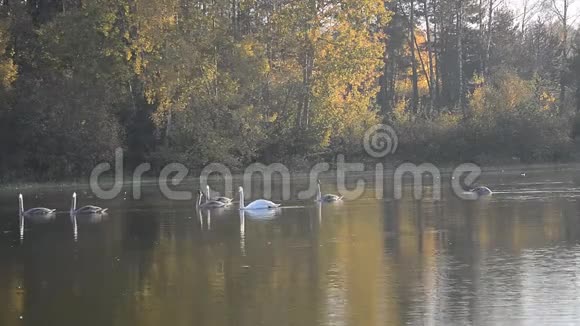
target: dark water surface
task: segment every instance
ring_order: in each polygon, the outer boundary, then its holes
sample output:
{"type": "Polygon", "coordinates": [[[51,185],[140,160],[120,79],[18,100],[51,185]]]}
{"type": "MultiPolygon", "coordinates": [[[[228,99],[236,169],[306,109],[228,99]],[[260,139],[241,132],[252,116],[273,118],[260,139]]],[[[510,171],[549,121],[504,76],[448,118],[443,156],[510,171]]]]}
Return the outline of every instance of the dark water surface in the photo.
{"type": "MultiPolygon", "coordinates": [[[[68,186],[1,190],[0,195],[0,325],[57,325],[61,326],[146,325],[297,325],[522,325],[580,324],[580,169],[574,166],[498,169],[485,175],[480,181],[498,192],[488,200],[462,201],[445,190],[442,201],[414,200],[409,192],[402,200],[375,200],[372,188],[359,200],[319,206],[311,202],[285,201],[286,206],[305,206],[283,209],[272,217],[241,216],[236,208],[203,212],[201,223],[192,202],[171,201],[159,196],[153,184],[145,187],[143,200],[132,200],[130,193],[110,202],[92,198],[84,189],[68,186]],[[57,208],[59,212],[54,220],[25,220],[23,240],[20,236],[16,197],[19,191],[25,193],[25,207],[42,206],[57,208]],[[79,204],[96,204],[111,208],[107,218],[78,217],[74,222],[68,214],[71,191],[79,191],[79,204]]],[[[293,190],[297,191],[306,180],[295,180],[293,190]]],[[[325,191],[332,192],[333,185],[324,184],[325,191]]]]}

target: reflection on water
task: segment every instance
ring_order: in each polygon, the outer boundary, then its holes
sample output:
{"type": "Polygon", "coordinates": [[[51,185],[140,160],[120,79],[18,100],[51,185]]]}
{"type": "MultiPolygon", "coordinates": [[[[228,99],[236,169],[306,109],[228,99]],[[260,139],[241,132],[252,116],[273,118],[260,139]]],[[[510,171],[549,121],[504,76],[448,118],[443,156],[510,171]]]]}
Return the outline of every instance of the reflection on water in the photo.
{"type": "Polygon", "coordinates": [[[575,324],[580,318],[580,189],[573,177],[576,170],[528,170],[525,178],[518,173],[490,174],[483,179],[497,193],[487,200],[464,203],[445,190],[442,201],[414,201],[409,194],[402,200],[375,200],[371,191],[361,200],[330,204],[297,201],[284,203],[291,208],[259,212],[239,211],[236,206],[215,210],[196,210],[194,203],[166,201],[152,189],[144,189],[144,200],[134,201],[128,197],[109,202],[94,202],[110,207],[108,219],[86,216],[70,217],[66,211],[70,188],[36,190],[35,205],[60,207],[61,212],[51,221],[18,218],[14,192],[0,192],[0,325],[321,325],[476,324],[480,325],[575,324]]]}
{"type": "Polygon", "coordinates": [[[19,216],[19,232],[21,244],[24,240],[24,236],[25,224],[25,219],[23,215],[21,213],[19,216]]]}

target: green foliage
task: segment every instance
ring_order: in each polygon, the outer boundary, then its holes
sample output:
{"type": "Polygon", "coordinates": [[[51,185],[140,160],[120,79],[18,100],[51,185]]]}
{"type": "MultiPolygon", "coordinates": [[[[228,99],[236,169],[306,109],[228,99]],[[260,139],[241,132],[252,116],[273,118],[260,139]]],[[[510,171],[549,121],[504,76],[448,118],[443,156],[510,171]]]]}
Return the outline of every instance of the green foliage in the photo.
{"type": "Polygon", "coordinates": [[[108,160],[113,156],[115,148],[123,145],[122,131],[116,116],[119,107],[123,105],[127,93],[124,84],[122,63],[107,54],[108,41],[99,29],[101,13],[95,6],[85,12],[77,11],[46,23],[34,31],[35,38],[34,46],[20,48],[20,52],[16,53],[16,60],[34,61],[33,69],[24,69],[14,84],[16,95],[11,111],[3,117],[4,132],[13,142],[5,144],[8,155],[4,156],[1,163],[5,170],[17,171],[42,178],[57,178],[87,175],[97,163],[108,160]]]}
{"type": "Polygon", "coordinates": [[[401,144],[400,148],[406,155],[417,156],[412,153],[420,148],[419,158],[433,160],[463,160],[486,161],[493,158],[508,160],[515,158],[524,162],[569,159],[571,155],[570,122],[559,114],[554,104],[557,91],[556,86],[541,80],[525,81],[512,72],[500,71],[491,77],[487,84],[475,90],[469,98],[469,118],[463,119],[459,114],[453,113],[442,114],[434,120],[404,121],[399,124],[401,144]]]}
{"type": "Polygon", "coordinates": [[[552,24],[537,22],[520,31],[511,12],[498,8],[488,26],[480,2],[470,0],[462,4],[464,26],[457,25],[458,5],[457,0],[429,1],[332,0],[327,2],[306,0],[197,0],[100,0],[76,2],[54,0],[36,8],[33,1],[11,1],[0,7],[0,151],[0,177],[64,178],[86,175],[96,163],[110,159],[117,147],[126,149],[128,167],[148,160],[157,169],[167,163],[177,161],[198,169],[211,162],[223,162],[235,168],[256,161],[282,161],[305,167],[309,161],[329,158],[338,153],[361,154],[361,137],[370,126],[388,119],[399,127],[402,152],[409,156],[439,160],[458,160],[516,156],[523,160],[547,160],[568,158],[572,97],[560,102],[562,85],[571,88],[577,66],[572,64],[566,86],[561,78],[560,36],[552,24]],[[432,26],[429,35],[423,27],[432,26]]]}

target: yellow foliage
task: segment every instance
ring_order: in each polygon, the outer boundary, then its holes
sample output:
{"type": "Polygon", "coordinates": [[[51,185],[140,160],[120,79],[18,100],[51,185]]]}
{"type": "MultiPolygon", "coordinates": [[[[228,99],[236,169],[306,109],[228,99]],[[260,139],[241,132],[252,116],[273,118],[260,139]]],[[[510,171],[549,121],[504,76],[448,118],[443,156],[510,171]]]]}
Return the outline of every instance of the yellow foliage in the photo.
{"type": "Polygon", "coordinates": [[[5,59],[0,59],[0,86],[5,88],[9,88],[16,79],[17,75],[17,68],[11,58],[5,59]]]}
{"type": "Polygon", "coordinates": [[[470,106],[471,114],[476,115],[481,115],[485,110],[485,106],[486,88],[482,87],[477,87],[472,93],[472,94],[468,96],[468,98],[470,106]]]}
{"type": "Polygon", "coordinates": [[[496,82],[496,90],[499,96],[494,96],[495,107],[499,109],[512,110],[514,109],[522,103],[529,100],[533,95],[532,89],[530,83],[513,74],[506,73],[501,75],[496,82]]]}
{"type": "Polygon", "coordinates": [[[475,89],[469,97],[469,111],[472,125],[476,126],[482,130],[491,130],[501,121],[509,117],[519,116],[521,114],[527,118],[534,117],[548,117],[550,113],[556,106],[556,97],[548,89],[544,89],[540,83],[536,83],[522,79],[515,73],[508,71],[500,71],[489,78],[486,83],[478,83],[477,78],[473,81],[480,86],[475,89]]]}
{"type": "Polygon", "coordinates": [[[443,113],[436,117],[435,122],[441,129],[446,130],[450,130],[455,127],[459,125],[462,119],[462,115],[455,113],[443,113]]]}
{"type": "Polygon", "coordinates": [[[409,122],[412,116],[411,112],[409,112],[408,99],[404,98],[398,101],[397,101],[393,109],[393,115],[395,120],[402,123],[409,122]]]}
{"type": "Polygon", "coordinates": [[[310,32],[309,38],[317,37],[314,47],[316,67],[312,89],[313,101],[313,111],[312,122],[315,127],[323,130],[320,141],[320,146],[326,146],[333,137],[346,134],[360,133],[360,127],[377,121],[376,113],[371,110],[373,97],[378,91],[377,79],[379,70],[383,63],[381,59],[383,50],[382,34],[371,34],[367,28],[358,21],[361,10],[371,11],[378,15],[384,13],[384,6],[378,6],[378,1],[347,2],[355,8],[338,13],[338,20],[334,21],[331,27],[310,32]]]}
{"type": "Polygon", "coordinates": [[[1,24],[0,27],[0,86],[5,88],[9,88],[16,79],[17,75],[17,68],[12,59],[7,55],[5,50],[6,46],[5,44],[8,37],[5,24],[1,24]]]}
{"type": "Polygon", "coordinates": [[[547,111],[554,109],[557,104],[557,100],[556,96],[547,91],[543,91],[540,96],[540,99],[542,110],[547,111]]]}
{"type": "MultiPolygon", "coordinates": [[[[530,82],[522,79],[515,74],[507,72],[499,72],[492,79],[485,84],[479,83],[481,86],[476,88],[469,97],[470,113],[475,117],[492,114],[504,111],[513,111],[530,101],[534,99],[534,93],[532,85],[530,82]]],[[[479,81],[475,78],[475,82],[479,81]]]]}
{"type": "MultiPolygon", "coordinates": [[[[415,37],[418,47],[415,48],[415,53],[417,73],[418,78],[417,81],[419,96],[427,96],[429,93],[429,54],[427,50],[425,34],[420,30],[415,30],[415,37]]],[[[396,93],[410,97],[412,94],[412,67],[409,65],[404,74],[400,75],[399,79],[395,81],[395,85],[396,93]]],[[[404,48],[404,53],[409,57],[411,53],[409,42],[405,42],[404,48]]],[[[434,70],[436,69],[435,60],[432,64],[434,70]]]]}

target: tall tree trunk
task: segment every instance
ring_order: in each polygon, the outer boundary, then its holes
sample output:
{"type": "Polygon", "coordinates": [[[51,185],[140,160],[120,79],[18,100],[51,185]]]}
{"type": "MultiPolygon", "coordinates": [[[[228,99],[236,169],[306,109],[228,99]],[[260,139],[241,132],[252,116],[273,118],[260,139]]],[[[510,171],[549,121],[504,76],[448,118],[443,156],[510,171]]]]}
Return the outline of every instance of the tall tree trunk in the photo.
{"type": "Polygon", "coordinates": [[[422,56],[421,55],[417,41],[416,37],[414,41],[414,43],[417,50],[418,55],[417,56],[421,65],[421,69],[423,73],[426,77],[426,79],[428,86],[429,91],[431,92],[431,81],[430,76],[428,72],[422,56]]]}
{"type": "Polygon", "coordinates": [[[494,0],[489,0],[488,15],[488,21],[487,42],[486,47],[484,69],[484,73],[486,76],[489,75],[489,65],[490,55],[492,36],[493,11],[494,0]]]}
{"type": "Polygon", "coordinates": [[[231,16],[231,21],[234,40],[239,40],[240,35],[239,16],[239,5],[238,0],[231,0],[232,9],[231,16]]]}
{"type": "Polygon", "coordinates": [[[382,73],[379,79],[380,89],[378,96],[378,103],[381,109],[382,115],[385,115],[390,111],[389,100],[388,100],[390,92],[389,88],[391,75],[391,70],[392,60],[390,60],[389,56],[388,45],[386,38],[384,41],[385,49],[383,57],[383,64],[382,73]]]}
{"type": "Polygon", "coordinates": [[[213,57],[213,61],[215,71],[214,88],[213,90],[214,100],[216,104],[218,99],[219,93],[219,84],[218,80],[219,76],[219,62],[218,55],[219,57],[218,43],[217,39],[218,39],[217,33],[216,18],[217,12],[215,8],[216,4],[215,0],[212,3],[212,10],[213,8],[212,17],[212,21],[213,43],[214,43],[213,50],[214,50],[213,57]]]}
{"type": "Polygon", "coordinates": [[[529,0],[524,0],[522,17],[521,26],[521,30],[522,38],[525,34],[525,28],[526,20],[528,12],[528,6],[529,0]]]}
{"type": "Polygon", "coordinates": [[[309,127],[310,117],[310,110],[311,98],[310,100],[311,92],[311,79],[314,61],[314,54],[312,50],[313,49],[309,49],[311,50],[308,56],[306,71],[307,76],[306,77],[306,93],[304,106],[305,116],[305,125],[307,129],[309,127]]]}
{"type": "Polygon", "coordinates": [[[310,31],[315,27],[315,23],[318,7],[317,9],[318,4],[316,0],[311,0],[308,2],[311,15],[311,19],[306,22],[306,27],[304,31],[303,48],[304,58],[302,58],[302,93],[300,100],[297,124],[299,128],[308,128],[310,117],[311,93],[311,79],[314,68],[314,59],[315,51],[313,42],[309,37],[310,31]]]}
{"type": "Polygon", "coordinates": [[[561,25],[562,30],[560,42],[561,42],[560,47],[559,78],[560,90],[559,107],[560,113],[563,113],[566,100],[566,85],[565,76],[567,68],[568,42],[568,19],[569,19],[568,15],[569,5],[574,0],[561,0],[563,8],[558,7],[558,0],[550,0],[549,4],[550,6],[550,10],[555,14],[561,25]]]}
{"type": "MultiPolygon", "coordinates": [[[[266,22],[268,27],[267,30],[266,53],[268,60],[268,66],[270,69],[274,66],[273,59],[273,52],[272,48],[273,36],[273,25],[271,20],[273,8],[269,6],[269,10],[267,12],[266,22]]],[[[265,84],[264,97],[265,110],[267,115],[269,116],[271,112],[271,91],[270,89],[272,80],[271,79],[272,74],[270,70],[266,76],[265,84]]]]}
{"type": "Polygon", "coordinates": [[[458,104],[463,114],[463,117],[466,118],[466,113],[463,99],[464,97],[463,59],[463,45],[462,41],[463,35],[463,1],[459,0],[458,5],[459,7],[457,13],[457,40],[458,62],[458,85],[459,83],[458,92],[458,104]]]}
{"type": "Polygon", "coordinates": [[[311,73],[313,68],[313,49],[308,38],[308,33],[305,33],[304,37],[305,45],[304,53],[304,57],[302,61],[302,93],[300,101],[299,113],[297,119],[297,126],[300,128],[304,128],[308,127],[309,122],[310,106],[311,84],[310,86],[311,73]]]}
{"type": "Polygon", "coordinates": [[[412,78],[412,109],[414,113],[418,113],[418,100],[419,96],[418,89],[418,85],[417,66],[415,54],[415,37],[414,32],[415,28],[414,15],[414,0],[411,0],[410,5],[411,6],[410,11],[409,27],[410,39],[410,48],[411,56],[412,78]]]}
{"type": "MultiPolygon", "coordinates": [[[[439,56],[440,50],[438,51],[434,51],[435,67],[435,89],[436,99],[435,104],[439,106],[439,101],[441,94],[441,75],[440,60],[439,56]]],[[[439,35],[440,31],[440,23],[439,18],[437,14],[437,4],[436,0],[433,0],[434,10],[435,8],[434,19],[434,24],[433,33],[434,43],[436,46],[439,45],[440,39],[439,35]]]]}
{"type": "Polygon", "coordinates": [[[430,104],[429,108],[430,114],[433,112],[435,100],[434,85],[435,82],[433,64],[433,58],[431,38],[430,24],[429,19],[428,0],[424,0],[425,23],[426,25],[426,41],[427,45],[428,55],[429,79],[428,77],[429,82],[429,86],[430,104]]]}
{"type": "Polygon", "coordinates": [[[173,117],[171,108],[168,108],[168,109],[166,124],[165,132],[164,143],[167,148],[170,144],[170,139],[172,130],[173,122],[173,117]]]}
{"type": "Polygon", "coordinates": [[[483,75],[484,71],[484,58],[485,54],[483,50],[485,46],[485,34],[484,30],[485,30],[483,18],[485,16],[485,12],[483,0],[479,0],[478,14],[479,26],[479,40],[481,48],[481,51],[479,51],[480,69],[480,74],[483,75]]]}
{"type": "Polygon", "coordinates": [[[561,15],[562,29],[563,29],[562,34],[561,57],[560,60],[560,113],[564,113],[565,106],[566,100],[566,93],[565,76],[567,68],[568,40],[568,12],[569,0],[563,0],[564,7],[561,15]]]}

